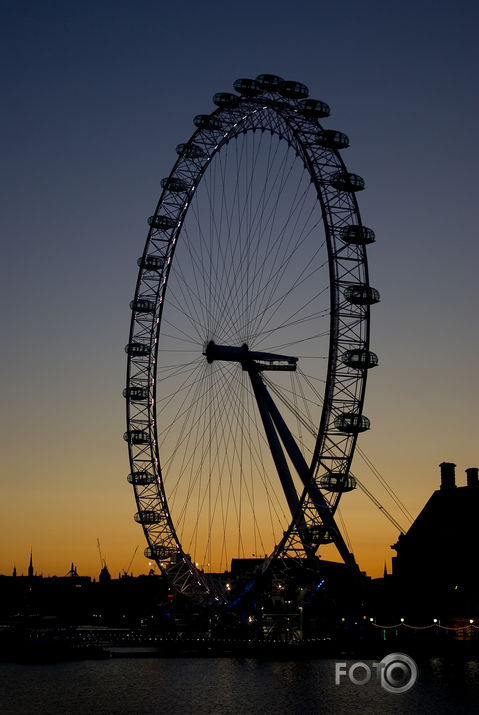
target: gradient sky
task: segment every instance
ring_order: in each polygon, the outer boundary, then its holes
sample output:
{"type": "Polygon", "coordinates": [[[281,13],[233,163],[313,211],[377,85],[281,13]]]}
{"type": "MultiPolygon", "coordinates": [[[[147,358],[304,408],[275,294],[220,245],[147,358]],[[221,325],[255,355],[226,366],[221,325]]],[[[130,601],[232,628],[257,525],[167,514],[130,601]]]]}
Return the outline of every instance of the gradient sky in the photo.
{"type": "MultiPolygon", "coordinates": [[[[81,574],[98,575],[97,536],[112,574],[126,568],[138,543],[133,573],[146,572],[142,530],[133,520],[135,505],[126,477],[129,470],[123,435],[125,355],[136,266],[146,235],[146,217],[152,213],[160,193],[160,182],[176,161],[175,145],[192,135],[194,114],[213,111],[212,94],[231,90],[234,79],[270,72],[308,84],[312,96],[327,102],[333,110],[326,126],[347,132],[352,144],[343,155],[349,169],[365,177],[367,189],[359,197],[363,221],[376,230],[377,242],[369,251],[371,283],[380,290],[382,302],[373,309],[372,346],[381,363],[370,375],[365,410],[373,429],[360,438],[360,445],[415,517],[439,483],[439,462],[455,461],[460,485],[465,483],[464,468],[477,465],[478,397],[477,271],[479,265],[477,191],[477,31],[479,10],[476,1],[342,0],[327,2],[246,1],[233,7],[217,1],[172,3],[139,1],[1,0],[0,9],[2,71],[2,231],[2,473],[0,573],[26,572],[31,546],[38,573],[65,575],[73,559],[81,574]]],[[[372,576],[380,575],[398,532],[358,490],[344,497],[342,509],[358,562],[372,576]]],[[[358,455],[352,469],[385,506],[405,524],[358,455]]]]}

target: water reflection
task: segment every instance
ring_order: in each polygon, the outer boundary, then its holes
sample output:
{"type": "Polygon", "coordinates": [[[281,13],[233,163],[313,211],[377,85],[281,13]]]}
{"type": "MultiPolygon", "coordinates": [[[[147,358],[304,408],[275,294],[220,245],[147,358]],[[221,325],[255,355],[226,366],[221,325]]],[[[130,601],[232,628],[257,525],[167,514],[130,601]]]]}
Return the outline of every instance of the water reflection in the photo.
{"type": "MultiPolygon", "coordinates": [[[[403,694],[391,694],[382,689],[374,677],[364,686],[355,685],[346,679],[335,685],[335,660],[286,661],[276,662],[251,659],[217,658],[206,659],[184,658],[158,658],[136,659],[125,658],[102,661],[88,661],[42,665],[0,664],[0,711],[8,713],[70,713],[77,712],[146,715],[160,713],[173,715],[213,713],[219,715],[259,713],[281,715],[320,713],[337,715],[360,712],[367,715],[437,713],[477,713],[479,709],[479,661],[455,662],[442,657],[419,662],[419,680],[412,690],[403,694]]],[[[348,667],[356,661],[347,661],[348,667]]]]}

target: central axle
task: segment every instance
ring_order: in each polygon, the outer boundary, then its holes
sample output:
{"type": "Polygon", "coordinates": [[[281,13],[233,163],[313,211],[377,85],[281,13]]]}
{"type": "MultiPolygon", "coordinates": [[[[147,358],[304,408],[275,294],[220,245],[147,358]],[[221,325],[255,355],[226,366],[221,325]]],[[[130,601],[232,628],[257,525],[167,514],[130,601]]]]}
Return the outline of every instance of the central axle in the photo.
{"type": "Polygon", "coordinates": [[[247,344],[244,344],[240,347],[221,345],[216,345],[214,341],[210,341],[203,353],[206,357],[209,364],[216,360],[239,362],[241,363],[243,370],[272,370],[295,371],[298,358],[265,352],[254,351],[250,351],[247,344]]]}

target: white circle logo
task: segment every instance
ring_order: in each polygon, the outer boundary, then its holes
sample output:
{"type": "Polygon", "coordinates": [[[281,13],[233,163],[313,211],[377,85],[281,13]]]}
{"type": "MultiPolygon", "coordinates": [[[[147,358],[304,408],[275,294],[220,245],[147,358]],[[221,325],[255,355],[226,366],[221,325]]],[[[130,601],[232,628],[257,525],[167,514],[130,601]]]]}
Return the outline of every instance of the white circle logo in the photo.
{"type": "Polygon", "coordinates": [[[381,685],[386,691],[393,693],[403,693],[411,689],[416,683],[418,676],[418,669],[414,660],[407,655],[400,653],[393,653],[386,656],[380,661],[381,685]]]}

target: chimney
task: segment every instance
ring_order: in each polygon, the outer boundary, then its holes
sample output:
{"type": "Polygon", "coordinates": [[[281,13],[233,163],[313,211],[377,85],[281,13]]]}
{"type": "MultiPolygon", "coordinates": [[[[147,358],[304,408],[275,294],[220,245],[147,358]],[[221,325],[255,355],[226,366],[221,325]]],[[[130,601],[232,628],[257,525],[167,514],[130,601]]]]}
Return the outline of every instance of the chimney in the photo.
{"type": "Polygon", "coordinates": [[[456,464],[444,462],[439,465],[441,470],[441,484],[440,486],[441,490],[448,489],[456,487],[455,480],[455,470],[456,464]]]}
{"type": "Polygon", "coordinates": [[[479,469],[476,467],[472,467],[465,470],[467,477],[467,487],[479,487],[479,469]]]}

